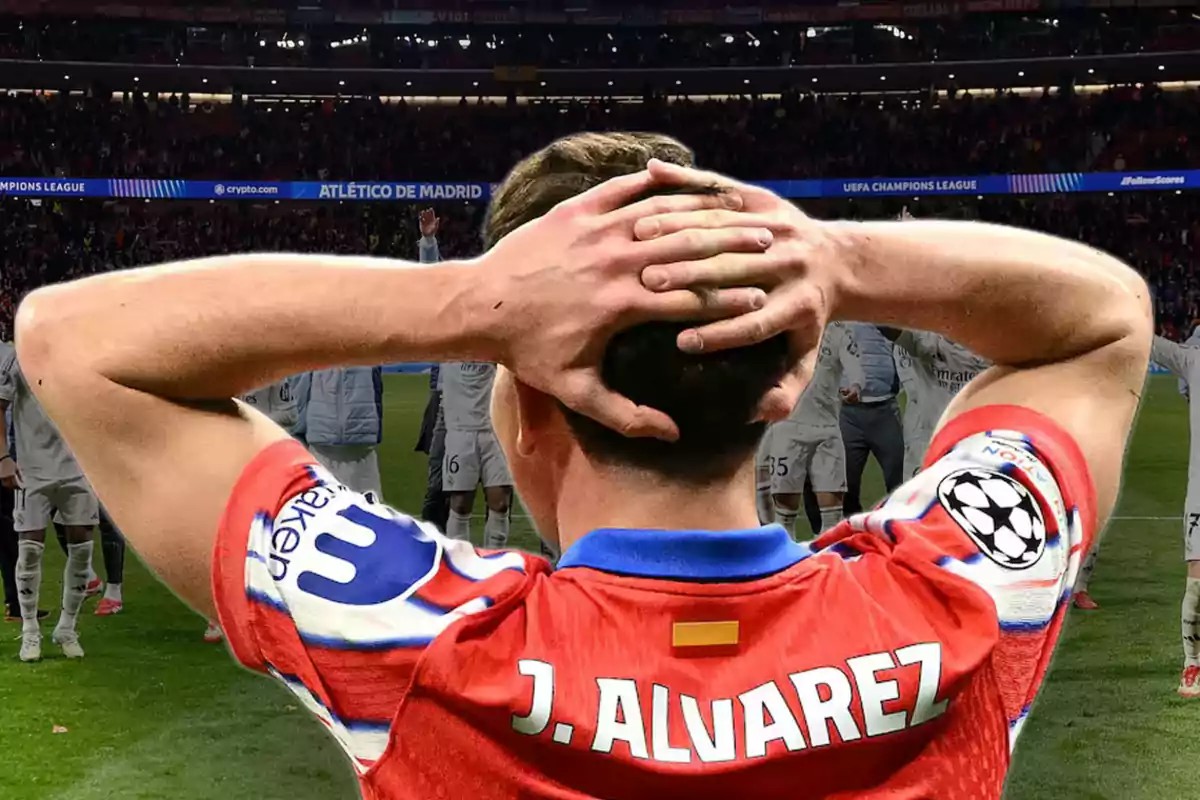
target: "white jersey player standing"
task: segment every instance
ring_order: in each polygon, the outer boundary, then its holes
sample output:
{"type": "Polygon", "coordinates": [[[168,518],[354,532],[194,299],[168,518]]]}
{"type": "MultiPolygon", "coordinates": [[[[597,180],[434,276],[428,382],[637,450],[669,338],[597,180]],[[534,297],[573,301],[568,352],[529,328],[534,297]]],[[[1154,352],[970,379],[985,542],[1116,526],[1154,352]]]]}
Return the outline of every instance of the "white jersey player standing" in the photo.
{"type": "Polygon", "coordinates": [[[774,518],[795,535],[794,526],[800,510],[806,479],[810,481],[821,513],[822,531],[831,528],[842,518],[843,497],[846,490],[846,459],[839,421],[840,401],[855,402],[865,380],[856,343],[848,326],[835,321],[825,328],[811,380],[789,417],[771,426],[760,448],[760,475],[769,474],[774,518]],[[840,392],[839,385],[844,382],[848,388],[840,392]],[[766,469],[761,465],[765,457],[766,469]]]}
{"type": "Polygon", "coordinates": [[[933,433],[950,402],[968,382],[989,366],[988,362],[965,348],[936,333],[880,327],[881,332],[895,343],[897,372],[906,393],[906,403],[903,418],[905,445],[905,478],[911,478],[919,471],[933,433]]]}
{"type": "MultiPolygon", "coordinates": [[[[1190,698],[1200,697],[1200,454],[1196,451],[1197,435],[1200,431],[1200,398],[1196,391],[1188,391],[1191,446],[1189,451],[1188,478],[1184,509],[1184,558],[1187,564],[1187,580],[1181,610],[1181,626],[1184,666],[1178,690],[1179,695],[1190,698]]],[[[1200,386],[1200,346],[1192,344],[1182,345],[1156,335],[1152,343],[1151,360],[1169,371],[1192,387],[1200,386]]]]}
{"type": "MultiPolygon", "coordinates": [[[[486,507],[484,547],[495,549],[505,548],[509,536],[513,483],[506,460],[493,429],[491,415],[491,394],[496,372],[496,364],[480,362],[449,362],[441,365],[438,380],[445,426],[445,450],[442,467],[443,488],[448,496],[449,510],[446,533],[452,539],[470,541],[470,523],[477,485],[483,484],[486,507]]],[[[440,221],[432,212],[423,212],[419,222],[423,245],[433,246],[440,221]]]]}
{"type": "Polygon", "coordinates": [[[77,616],[86,597],[93,546],[92,534],[99,517],[99,504],[72,453],[28,387],[12,349],[0,361],[0,420],[11,405],[15,432],[16,463],[8,453],[0,453],[0,477],[6,488],[15,488],[14,526],[19,538],[15,575],[22,621],[21,660],[27,662],[40,660],[42,640],[38,618],[45,531],[57,509],[66,528],[67,562],[64,570],[62,611],[52,636],[67,658],[82,658],[84,654],[76,629],[77,616]]]}

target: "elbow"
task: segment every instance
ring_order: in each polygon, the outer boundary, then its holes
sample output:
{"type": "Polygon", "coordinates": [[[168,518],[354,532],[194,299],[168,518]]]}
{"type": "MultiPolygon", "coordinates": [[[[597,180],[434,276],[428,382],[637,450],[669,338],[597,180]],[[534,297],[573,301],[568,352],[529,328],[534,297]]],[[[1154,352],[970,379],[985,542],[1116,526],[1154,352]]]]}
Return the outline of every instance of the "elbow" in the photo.
{"type": "Polygon", "coordinates": [[[39,368],[52,359],[55,337],[54,331],[55,325],[52,299],[48,302],[47,294],[52,294],[52,289],[42,288],[30,293],[19,305],[14,322],[14,344],[19,362],[24,370],[31,371],[39,368]]]}
{"type": "Polygon", "coordinates": [[[71,325],[65,312],[63,299],[56,287],[43,287],[29,294],[20,304],[14,322],[14,344],[18,361],[35,394],[41,396],[58,382],[58,377],[80,368],[80,356],[88,351],[71,341],[71,325]]]}

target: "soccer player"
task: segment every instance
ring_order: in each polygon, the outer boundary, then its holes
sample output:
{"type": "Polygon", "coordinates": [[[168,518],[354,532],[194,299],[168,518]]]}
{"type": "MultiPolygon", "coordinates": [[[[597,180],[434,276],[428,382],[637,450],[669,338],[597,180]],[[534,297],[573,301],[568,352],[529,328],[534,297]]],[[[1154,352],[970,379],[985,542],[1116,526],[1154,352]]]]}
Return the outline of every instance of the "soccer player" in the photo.
{"type": "Polygon", "coordinates": [[[31,293],[18,312],[18,352],[36,388],[139,554],[188,602],[220,612],[233,651],[244,664],[277,677],[322,719],[352,759],[366,795],[381,800],[436,797],[789,798],[797,796],[999,798],[1014,742],[1058,640],[1074,570],[1116,501],[1126,441],[1145,378],[1151,330],[1148,287],[1130,268],[1077,242],[976,222],[818,222],[764,189],[654,160],[691,158],[678,142],[650,134],[582,134],[560,141],[520,163],[492,197],[482,257],[428,268],[350,256],[238,255],[95,277],[31,293]],[[531,553],[484,554],[344,487],[271,421],[229,399],[253,381],[348,359],[363,363],[427,360],[500,362],[493,399],[496,425],[524,500],[542,535],[565,548],[557,571],[531,553]],[[781,526],[756,527],[752,488],[760,419],[779,419],[797,402],[827,321],[850,318],[942,332],[997,363],[954,398],[920,475],[873,512],[844,522],[809,546],[793,543],[781,526]]]}
{"type": "Polygon", "coordinates": [[[493,430],[490,406],[496,367],[493,363],[473,361],[469,362],[448,362],[441,365],[442,401],[446,430],[442,475],[443,487],[449,498],[449,512],[446,533],[452,539],[470,542],[470,523],[477,485],[483,485],[486,510],[483,542],[486,548],[499,549],[506,545],[509,533],[512,498],[512,479],[505,457],[493,430]]]}
{"type": "MultiPolygon", "coordinates": [[[[1200,529],[1200,459],[1195,446],[1197,434],[1200,430],[1200,399],[1189,391],[1190,433],[1193,441],[1188,468],[1188,480],[1184,506],[1184,556],[1187,566],[1187,576],[1181,611],[1182,642],[1184,665],[1178,689],[1180,695],[1187,698],[1200,698],[1200,529]]],[[[1161,336],[1154,336],[1151,357],[1154,362],[1171,372],[1190,387],[1200,385],[1200,346],[1193,344],[1180,345],[1161,336]]]]}
{"type": "Polygon", "coordinates": [[[865,382],[857,345],[848,326],[835,321],[826,328],[820,344],[814,373],[799,402],[788,418],[773,425],[767,455],[775,520],[794,536],[806,480],[810,480],[820,511],[821,531],[830,529],[842,518],[844,493],[846,489],[846,459],[839,422],[840,401],[855,402],[865,382]],[[839,391],[839,383],[845,383],[849,388],[839,391]]]}
{"type": "Polygon", "coordinates": [[[869,456],[874,455],[881,469],[886,489],[890,493],[906,480],[903,461],[905,451],[900,409],[897,398],[899,387],[893,353],[894,345],[871,324],[849,323],[850,332],[858,346],[864,381],[858,401],[854,403],[843,403],[840,410],[840,427],[847,458],[847,486],[843,507],[846,516],[862,512],[861,487],[862,478],[869,456]]]}
{"type": "Polygon", "coordinates": [[[62,609],[51,639],[70,660],[85,656],[76,630],[77,616],[86,597],[93,544],[92,533],[98,521],[98,502],[73,455],[31,391],[13,350],[0,363],[0,419],[11,406],[16,440],[16,465],[5,485],[15,479],[14,527],[19,538],[15,576],[22,626],[20,661],[33,662],[42,659],[42,640],[38,611],[46,526],[50,525],[53,511],[58,510],[66,527],[67,559],[64,571],[62,609]]]}
{"type": "MultiPolygon", "coordinates": [[[[427,486],[422,508],[422,518],[436,525],[439,530],[445,531],[448,524],[449,500],[444,490],[443,461],[445,457],[446,428],[440,385],[440,366],[435,364],[431,366],[430,383],[430,393],[423,419],[417,450],[427,454],[427,486]]],[[[436,236],[441,222],[432,209],[426,209],[419,213],[418,223],[421,236],[419,243],[419,261],[425,265],[440,262],[440,251],[436,236]]]]}
{"type": "Polygon", "coordinates": [[[350,488],[377,498],[382,498],[382,485],[378,463],[377,449],[382,440],[382,369],[378,366],[352,366],[309,371],[296,376],[291,384],[298,408],[297,435],[302,436],[309,449],[336,478],[350,488]]]}
{"type": "Polygon", "coordinates": [[[919,472],[935,430],[954,397],[972,380],[988,367],[988,362],[961,345],[938,333],[881,327],[880,331],[895,344],[898,374],[907,394],[903,419],[904,431],[904,472],[907,479],[919,472]]]}

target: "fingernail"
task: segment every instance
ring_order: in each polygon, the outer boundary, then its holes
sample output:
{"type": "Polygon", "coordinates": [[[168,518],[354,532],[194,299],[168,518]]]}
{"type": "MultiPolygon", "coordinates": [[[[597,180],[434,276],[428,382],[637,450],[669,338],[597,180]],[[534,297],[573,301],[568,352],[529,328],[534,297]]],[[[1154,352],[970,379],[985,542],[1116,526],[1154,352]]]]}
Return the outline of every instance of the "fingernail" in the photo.
{"type": "Polygon", "coordinates": [[[686,352],[697,353],[703,351],[703,342],[701,337],[697,331],[693,330],[683,332],[679,335],[678,344],[681,350],[686,352]]]}
{"type": "Polygon", "coordinates": [[[661,232],[661,224],[656,220],[651,219],[647,220],[643,220],[640,227],[641,239],[650,239],[658,237],[661,232]]]}
{"type": "Polygon", "coordinates": [[[751,294],[750,304],[751,308],[756,309],[762,308],[766,300],[766,293],[760,290],[758,290],[751,294]]]}
{"type": "Polygon", "coordinates": [[[759,230],[757,237],[759,244],[765,247],[771,245],[773,241],[773,233],[767,229],[759,230]]]}
{"type": "Polygon", "coordinates": [[[669,280],[667,273],[664,269],[653,267],[649,267],[644,270],[642,274],[643,285],[647,288],[653,290],[665,288],[667,287],[669,280]]]}
{"type": "Polygon", "coordinates": [[[726,192],[721,194],[721,202],[726,208],[736,210],[741,208],[742,204],[742,200],[740,196],[731,192],[726,192]]]}

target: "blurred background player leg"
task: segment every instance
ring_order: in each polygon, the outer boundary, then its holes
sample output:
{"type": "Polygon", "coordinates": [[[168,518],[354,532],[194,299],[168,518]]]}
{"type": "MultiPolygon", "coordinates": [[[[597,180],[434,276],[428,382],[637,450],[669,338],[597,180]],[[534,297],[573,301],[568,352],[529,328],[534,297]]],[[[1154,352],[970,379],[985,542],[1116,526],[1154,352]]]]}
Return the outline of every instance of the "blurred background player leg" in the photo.
{"type": "Polygon", "coordinates": [[[484,547],[491,549],[504,549],[508,544],[513,496],[513,481],[502,449],[492,430],[479,433],[477,441],[481,468],[480,472],[486,506],[486,516],[484,530],[484,547]]]}
{"type": "MultiPolygon", "coordinates": [[[[68,546],[67,527],[63,521],[61,510],[56,509],[53,516],[53,525],[58,543],[65,556],[69,553],[68,546]]],[[[88,569],[88,581],[85,595],[85,599],[99,594],[105,584],[95,571],[93,558],[89,558],[88,569]]]]}
{"type": "Polygon", "coordinates": [[[445,448],[442,471],[443,487],[448,499],[448,518],[445,532],[449,538],[464,541],[471,541],[470,525],[476,490],[480,478],[481,468],[477,440],[481,434],[477,431],[447,429],[445,437],[445,448]]]}
{"type": "Polygon", "coordinates": [[[838,524],[843,518],[843,503],[847,485],[845,451],[839,431],[835,430],[833,434],[815,444],[812,448],[807,474],[812,483],[814,495],[820,510],[820,533],[828,530],[838,524]]]}
{"type": "MultiPolygon", "coordinates": [[[[504,484],[495,483],[491,488],[497,489],[512,482],[493,433],[490,404],[496,369],[495,364],[483,362],[448,362],[441,365],[442,405],[446,429],[443,465],[443,487],[449,496],[450,505],[445,534],[451,538],[470,542],[470,523],[476,489],[482,478],[494,481],[504,478],[504,484]],[[488,461],[489,471],[484,470],[484,459],[488,461]]],[[[504,515],[489,513],[484,526],[496,540],[502,534],[507,541],[508,511],[511,504],[511,492],[493,491],[486,494],[490,510],[492,506],[504,515]]]]}
{"type": "Polygon", "coordinates": [[[445,531],[449,512],[449,501],[443,489],[443,475],[442,471],[445,448],[446,427],[442,407],[442,393],[437,388],[438,364],[431,371],[431,386],[430,395],[423,418],[421,435],[417,445],[416,450],[427,454],[427,485],[422,507],[421,518],[437,526],[439,530],[445,531]]]}
{"type": "Polygon", "coordinates": [[[65,524],[67,545],[67,561],[64,568],[62,606],[59,620],[52,635],[52,641],[61,646],[65,656],[69,658],[82,658],[84,654],[76,629],[78,614],[86,598],[90,581],[89,574],[94,548],[94,532],[99,520],[99,502],[87,481],[82,475],[57,484],[52,499],[65,524]]]}
{"type": "Polygon", "coordinates": [[[1181,630],[1184,664],[1178,691],[1180,695],[1189,699],[1200,697],[1200,486],[1194,486],[1190,479],[1185,504],[1184,529],[1185,537],[1185,557],[1187,565],[1186,585],[1181,607],[1181,630]]]}
{"type": "MultiPolygon", "coordinates": [[[[5,622],[21,622],[19,596],[15,576],[19,550],[17,533],[14,527],[13,510],[16,491],[0,486],[0,574],[3,584],[5,604],[5,622]]],[[[43,610],[37,610],[37,620],[44,619],[50,612],[43,610]]]]}
{"type": "Polygon", "coordinates": [[[787,530],[793,539],[797,539],[796,522],[800,511],[810,454],[800,436],[800,428],[788,419],[775,424],[771,443],[772,453],[771,457],[772,469],[771,483],[772,503],[775,520],[787,530]]]}
{"type": "Polygon", "coordinates": [[[802,500],[804,512],[812,531],[817,532],[822,531],[822,511],[820,503],[813,488],[811,469],[806,478],[802,500]]]}
{"type": "Polygon", "coordinates": [[[99,511],[99,526],[106,581],[104,594],[94,613],[98,616],[107,616],[119,613],[123,610],[123,583],[126,541],[102,506],[99,511]]]}
{"type": "Polygon", "coordinates": [[[1084,610],[1099,610],[1099,605],[1091,596],[1088,589],[1098,556],[1100,547],[1099,541],[1097,541],[1084,559],[1074,588],[1073,603],[1075,607],[1084,610]]]}

